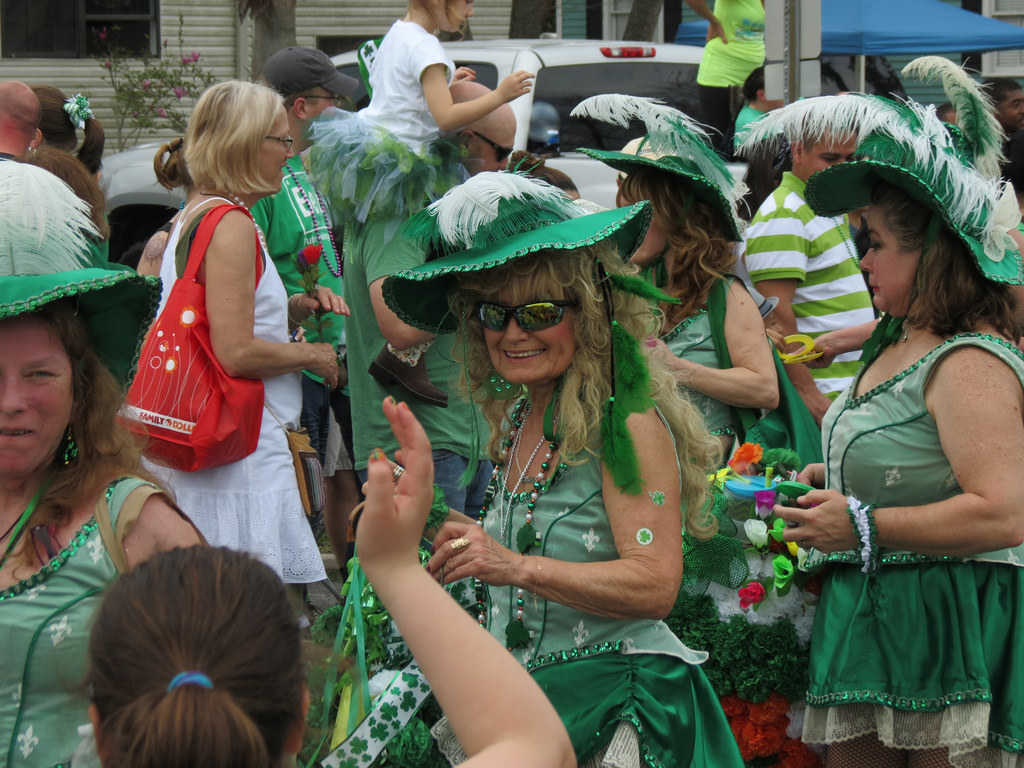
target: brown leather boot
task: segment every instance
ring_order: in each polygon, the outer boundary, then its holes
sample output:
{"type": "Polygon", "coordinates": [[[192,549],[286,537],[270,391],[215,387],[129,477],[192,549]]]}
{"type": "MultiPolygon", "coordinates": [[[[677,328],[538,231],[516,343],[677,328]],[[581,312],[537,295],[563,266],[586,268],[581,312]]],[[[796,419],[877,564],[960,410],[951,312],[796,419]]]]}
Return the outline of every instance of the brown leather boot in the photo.
{"type": "Polygon", "coordinates": [[[383,386],[401,386],[416,398],[431,405],[444,408],[448,406],[448,395],[433,384],[429,379],[422,355],[414,365],[407,364],[394,355],[385,343],[384,347],[369,367],[369,373],[383,386]]]}

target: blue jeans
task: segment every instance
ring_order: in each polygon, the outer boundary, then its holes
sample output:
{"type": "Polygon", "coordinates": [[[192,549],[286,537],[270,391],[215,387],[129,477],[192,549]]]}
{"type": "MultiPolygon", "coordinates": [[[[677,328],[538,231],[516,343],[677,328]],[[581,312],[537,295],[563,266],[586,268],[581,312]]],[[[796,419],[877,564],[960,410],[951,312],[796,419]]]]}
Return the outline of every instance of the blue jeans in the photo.
{"type": "Polygon", "coordinates": [[[322,465],[326,463],[326,450],[328,438],[330,421],[330,395],[331,391],[327,385],[317,382],[303,374],[301,378],[302,394],[302,407],[300,415],[300,425],[307,430],[312,447],[317,451],[322,465]]]}
{"type": "MultiPolygon", "coordinates": [[[[479,518],[479,512],[483,505],[485,493],[493,471],[493,464],[486,460],[480,460],[473,478],[466,487],[460,487],[459,480],[468,467],[468,459],[448,450],[442,449],[433,451],[435,477],[433,481],[444,490],[448,506],[474,519],[479,518]]],[[[357,473],[360,484],[365,484],[367,476],[366,469],[359,469],[357,473]]]]}

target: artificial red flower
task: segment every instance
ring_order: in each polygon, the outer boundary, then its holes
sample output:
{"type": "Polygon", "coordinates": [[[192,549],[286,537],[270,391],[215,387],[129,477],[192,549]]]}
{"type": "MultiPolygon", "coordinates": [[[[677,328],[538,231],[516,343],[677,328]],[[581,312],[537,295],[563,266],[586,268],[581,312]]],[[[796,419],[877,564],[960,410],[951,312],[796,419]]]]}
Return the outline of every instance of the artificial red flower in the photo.
{"type": "Polygon", "coordinates": [[[322,256],[323,249],[322,245],[317,244],[315,245],[307,245],[299,252],[298,257],[300,265],[308,267],[316,266],[322,256]]]}
{"type": "Polygon", "coordinates": [[[728,718],[734,718],[745,714],[748,704],[733,693],[722,698],[720,702],[724,712],[728,718]]]}
{"type": "Polygon", "coordinates": [[[822,764],[820,758],[809,749],[802,741],[795,739],[786,739],[779,754],[779,760],[777,764],[780,768],[821,768],[822,764]]]}
{"type": "Polygon", "coordinates": [[[773,691],[764,702],[749,705],[749,716],[751,721],[761,725],[782,723],[783,730],[788,724],[788,713],[791,705],[782,695],[773,691]]]}
{"type": "Polygon", "coordinates": [[[743,443],[735,452],[729,463],[730,468],[739,475],[749,474],[750,466],[760,461],[763,455],[763,450],[761,445],[757,443],[743,443]]]}
{"type": "Polygon", "coordinates": [[[753,581],[739,588],[738,593],[740,600],[740,605],[741,609],[745,610],[749,609],[752,605],[761,603],[766,597],[766,592],[762,584],[757,581],[753,581]]]}

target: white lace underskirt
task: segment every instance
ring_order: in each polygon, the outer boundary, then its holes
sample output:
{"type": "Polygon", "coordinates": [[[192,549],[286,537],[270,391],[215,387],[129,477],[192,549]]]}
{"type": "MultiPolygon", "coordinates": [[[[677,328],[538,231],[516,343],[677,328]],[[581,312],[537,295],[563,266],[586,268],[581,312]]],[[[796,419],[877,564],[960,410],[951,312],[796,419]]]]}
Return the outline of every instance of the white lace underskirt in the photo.
{"type": "Polygon", "coordinates": [[[802,740],[809,744],[828,744],[847,741],[874,733],[886,747],[908,750],[922,750],[948,747],[950,763],[956,768],[1024,768],[1024,756],[988,745],[988,728],[990,705],[984,701],[954,705],[940,712],[909,712],[869,703],[846,704],[832,707],[806,707],[802,740]]]}

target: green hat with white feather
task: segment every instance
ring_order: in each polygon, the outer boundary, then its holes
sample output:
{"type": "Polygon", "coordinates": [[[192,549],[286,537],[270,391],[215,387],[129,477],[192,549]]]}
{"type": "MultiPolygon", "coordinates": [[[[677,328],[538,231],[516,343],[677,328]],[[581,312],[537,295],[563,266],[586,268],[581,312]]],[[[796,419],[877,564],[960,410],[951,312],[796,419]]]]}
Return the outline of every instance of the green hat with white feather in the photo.
{"type": "Polygon", "coordinates": [[[573,117],[598,120],[628,128],[633,120],[643,121],[647,131],[635,153],[579,148],[581,152],[627,174],[639,168],[654,168],[677,176],[683,186],[719,214],[723,236],[732,241],[741,241],[744,225],[737,215],[737,204],[746,192],[746,186],[734,177],[711,145],[710,137],[701,125],[686,114],[655,99],[614,94],[603,94],[586,99],[571,111],[573,117]]]}
{"type": "Polygon", "coordinates": [[[53,302],[69,301],[85,324],[97,353],[121,384],[126,386],[133,374],[140,344],[153,316],[159,296],[160,281],[114,265],[108,269],[96,265],[89,250],[90,236],[96,235],[87,207],[62,180],[39,168],[9,160],[0,162],[0,321],[32,313],[53,302]]]}
{"type": "Polygon", "coordinates": [[[987,280],[1017,285],[1024,284],[1024,270],[1019,249],[1009,233],[1021,220],[1012,186],[998,178],[1001,133],[985,93],[960,67],[941,57],[924,57],[911,62],[902,74],[919,76],[923,80],[940,80],[962,119],[958,130],[951,131],[937,117],[934,109],[912,102],[882,104],[878,110],[883,119],[873,120],[872,130],[863,137],[857,150],[860,159],[823,170],[810,178],[805,192],[809,205],[820,215],[834,215],[870,204],[874,186],[884,182],[896,187],[933,212],[935,224],[944,226],[962,241],[987,280]]]}

